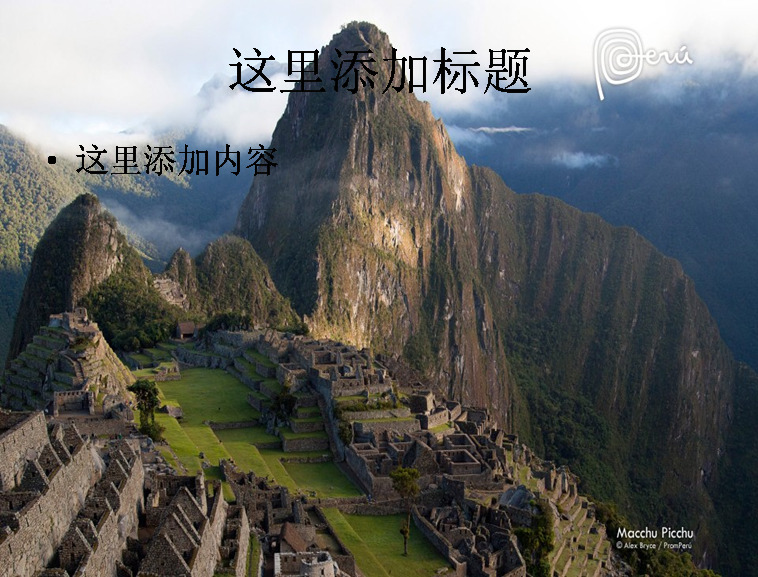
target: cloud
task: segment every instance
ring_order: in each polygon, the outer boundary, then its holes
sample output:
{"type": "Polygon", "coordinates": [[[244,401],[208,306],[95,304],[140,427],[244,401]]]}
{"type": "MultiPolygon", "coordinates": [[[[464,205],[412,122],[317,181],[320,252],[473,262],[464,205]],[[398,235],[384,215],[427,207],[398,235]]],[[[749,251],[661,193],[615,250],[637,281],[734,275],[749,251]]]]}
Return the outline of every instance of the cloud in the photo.
{"type": "Polygon", "coordinates": [[[616,158],[607,154],[592,154],[584,152],[562,152],[552,157],[552,162],[557,165],[572,169],[599,168],[610,164],[614,164],[618,162],[616,158]]]}
{"type": "Polygon", "coordinates": [[[191,254],[197,254],[211,241],[218,236],[218,231],[178,224],[169,220],[172,215],[162,214],[162,210],[153,206],[148,214],[146,210],[139,215],[113,198],[107,199],[101,199],[106,209],[115,216],[121,226],[151,243],[157,248],[161,258],[167,259],[174,250],[180,246],[184,248],[191,254]]]}
{"type": "MultiPolygon", "coordinates": [[[[610,26],[635,28],[646,47],[674,52],[685,43],[698,69],[721,68],[738,59],[742,63],[741,74],[754,74],[758,67],[758,44],[755,40],[756,5],[748,4],[716,11],[684,0],[665,3],[649,0],[615,5],[594,1],[505,4],[494,0],[484,0],[468,10],[452,0],[348,4],[334,0],[312,3],[283,0],[271,6],[232,1],[210,3],[199,0],[118,3],[83,0],[67,4],[56,0],[32,0],[6,3],[0,23],[0,60],[3,64],[3,89],[0,93],[0,120],[40,145],[58,139],[76,145],[84,134],[89,142],[98,134],[116,134],[125,130],[201,118],[203,132],[216,139],[244,142],[270,133],[287,100],[279,93],[237,96],[221,84],[211,105],[197,92],[209,78],[229,76],[234,58],[233,47],[248,55],[254,47],[283,61],[289,50],[319,50],[342,25],[353,20],[371,20],[388,34],[402,56],[428,56],[429,89],[422,97],[430,101],[436,116],[462,112],[474,116],[508,109],[516,102],[530,101],[540,91],[549,91],[562,79],[591,86],[594,80],[592,50],[595,37],[610,26]],[[525,76],[533,90],[526,94],[483,94],[490,50],[530,48],[525,76]],[[431,86],[442,46],[452,57],[455,51],[477,51],[479,86],[462,95],[452,90],[440,95],[439,85],[431,86]]],[[[642,77],[669,76],[676,66],[646,67],[642,77]]]]}
{"type": "Polygon", "coordinates": [[[482,127],[470,128],[471,131],[475,132],[479,132],[487,134],[497,134],[520,133],[532,132],[534,130],[533,128],[513,126],[503,127],[494,127],[484,126],[482,127]]]}
{"type": "Polygon", "coordinates": [[[457,147],[479,148],[491,146],[495,143],[494,135],[503,134],[524,134],[534,132],[533,128],[515,126],[501,127],[486,126],[474,127],[464,127],[454,124],[445,124],[450,137],[457,147]]]}
{"type": "Polygon", "coordinates": [[[478,147],[487,146],[493,143],[491,139],[486,133],[484,133],[474,131],[470,128],[462,127],[452,124],[446,126],[447,131],[451,139],[456,146],[478,147]]]}

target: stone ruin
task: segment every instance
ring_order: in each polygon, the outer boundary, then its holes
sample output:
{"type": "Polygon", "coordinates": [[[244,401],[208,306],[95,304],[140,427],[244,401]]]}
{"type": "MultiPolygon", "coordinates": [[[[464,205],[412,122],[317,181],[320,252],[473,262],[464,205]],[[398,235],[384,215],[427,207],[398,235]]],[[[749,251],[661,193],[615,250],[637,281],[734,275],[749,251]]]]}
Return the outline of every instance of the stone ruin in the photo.
{"type": "Polygon", "coordinates": [[[212,576],[216,572],[242,577],[245,573],[251,528],[244,507],[226,504],[218,482],[208,491],[202,475],[186,477],[145,472],[138,440],[123,439],[105,443],[104,451],[99,451],[90,439],[82,437],[74,425],[48,424],[42,412],[0,412],[0,577],[35,574],[39,577],[69,577],[89,575],[108,577],[150,577],[160,575],[212,576]]]}
{"type": "Polygon", "coordinates": [[[242,473],[231,462],[221,461],[223,476],[231,486],[236,502],[245,511],[252,530],[258,532],[262,546],[263,564],[270,569],[275,577],[282,577],[334,575],[334,577],[355,577],[359,576],[354,558],[328,523],[320,508],[301,497],[293,498],[285,487],[277,486],[267,479],[259,477],[252,473],[242,473]]]}
{"type": "MultiPolygon", "coordinates": [[[[296,434],[325,429],[328,439],[282,440],[283,450],[324,450],[328,447],[336,460],[344,461],[367,496],[359,505],[336,499],[335,506],[353,511],[399,512],[401,508],[389,475],[399,465],[420,470],[421,503],[414,514],[415,524],[448,560],[456,574],[492,577],[525,575],[526,568],[512,532],[513,527],[528,527],[539,510],[528,504],[535,499],[548,499],[558,548],[550,558],[551,569],[560,575],[574,568],[595,576],[608,569],[610,561],[609,545],[588,501],[578,496],[578,478],[565,468],[538,459],[514,436],[499,429],[485,409],[465,406],[456,401],[437,398],[435,392],[419,384],[408,388],[406,400],[399,402],[399,387],[381,360],[375,358],[369,348],[360,350],[334,341],[314,339],[267,329],[235,333],[218,332],[201,355],[186,351],[187,360],[225,368],[252,389],[248,401],[264,414],[279,390],[268,384],[272,378],[298,396],[295,411],[287,424],[296,434]],[[340,424],[349,423],[353,441],[346,444],[340,436],[340,424]],[[299,419],[317,406],[324,420],[299,419]],[[467,496],[473,491],[482,496],[478,501],[467,496]],[[455,528],[448,524],[453,518],[458,520],[455,528]]],[[[283,521],[291,517],[297,500],[265,479],[228,470],[228,477],[238,503],[242,503],[252,524],[267,535],[265,549],[273,554],[281,541],[283,521]]],[[[279,561],[281,571],[295,571],[296,558],[289,550],[279,561]]],[[[299,542],[288,527],[286,541],[299,542]]],[[[299,525],[298,532],[307,536],[310,530],[299,525]]]]}
{"type": "Polygon", "coordinates": [[[46,410],[51,416],[66,413],[92,414],[103,411],[102,399],[106,396],[118,396],[123,403],[111,403],[109,408],[114,415],[121,415],[128,405],[126,401],[130,396],[125,389],[135,381],[134,376],[122,363],[105,340],[96,323],[89,319],[85,308],[80,307],[71,312],[51,315],[48,326],[42,327],[31,343],[11,363],[4,376],[0,398],[2,406],[15,410],[46,410]]]}

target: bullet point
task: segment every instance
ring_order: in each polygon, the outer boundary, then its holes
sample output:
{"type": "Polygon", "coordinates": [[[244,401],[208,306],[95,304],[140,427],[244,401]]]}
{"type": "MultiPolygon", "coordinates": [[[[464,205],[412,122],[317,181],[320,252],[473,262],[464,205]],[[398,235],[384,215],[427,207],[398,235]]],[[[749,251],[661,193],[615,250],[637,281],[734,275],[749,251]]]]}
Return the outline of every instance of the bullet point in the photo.
{"type": "Polygon", "coordinates": [[[56,157],[57,156],[50,155],[52,156],[48,156],[48,164],[55,165],[57,160],[56,157]]]}

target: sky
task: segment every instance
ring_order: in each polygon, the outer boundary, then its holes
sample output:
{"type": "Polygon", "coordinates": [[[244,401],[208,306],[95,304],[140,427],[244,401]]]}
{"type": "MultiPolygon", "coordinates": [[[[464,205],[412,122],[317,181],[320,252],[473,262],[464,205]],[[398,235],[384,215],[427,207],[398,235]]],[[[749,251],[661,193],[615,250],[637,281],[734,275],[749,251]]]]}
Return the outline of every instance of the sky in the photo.
{"type": "MultiPolygon", "coordinates": [[[[122,2],[3,0],[0,25],[0,65],[4,79],[0,95],[0,121],[43,149],[75,156],[78,142],[114,144],[113,139],[146,141],[154,131],[192,125],[210,139],[235,143],[267,141],[286,104],[286,93],[251,94],[227,89],[235,47],[247,57],[255,48],[286,63],[287,50],[320,50],[343,25],[353,20],[368,20],[387,33],[400,55],[439,57],[439,50],[476,50],[481,60],[487,60],[488,49],[530,49],[526,80],[534,90],[548,90],[564,81],[595,84],[595,40],[602,31],[615,28],[632,29],[641,40],[643,48],[687,55],[700,70],[738,62],[741,75],[758,72],[758,7],[752,2],[633,1],[622,3],[569,1],[531,2],[484,1],[467,3],[444,1],[346,3],[332,0],[260,2],[140,1],[122,2]]],[[[437,115],[461,112],[475,115],[493,106],[507,106],[507,98],[526,98],[530,95],[501,94],[486,99],[481,90],[441,95],[431,90],[427,97],[437,115]]],[[[641,76],[666,75],[673,64],[644,65],[641,76]]],[[[616,88],[605,83],[605,96],[611,96],[616,88]]]]}

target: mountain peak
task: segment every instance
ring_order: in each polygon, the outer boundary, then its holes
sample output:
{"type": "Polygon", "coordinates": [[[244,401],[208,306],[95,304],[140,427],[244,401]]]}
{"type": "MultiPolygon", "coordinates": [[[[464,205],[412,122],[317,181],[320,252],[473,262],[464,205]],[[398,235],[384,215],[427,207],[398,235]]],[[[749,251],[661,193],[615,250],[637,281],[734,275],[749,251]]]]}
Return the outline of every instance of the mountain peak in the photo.
{"type": "Polygon", "coordinates": [[[61,210],[45,232],[35,250],[15,324],[8,359],[14,359],[31,340],[41,326],[46,325],[51,314],[74,309],[82,298],[93,288],[110,276],[123,263],[125,250],[130,249],[124,237],[118,230],[116,219],[104,210],[96,196],[86,193],[79,196],[61,210]]]}
{"type": "MultiPolygon", "coordinates": [[[[463,203],[463,182],[467,179],[465,163],[456,153],[442,123],[435,120],[427,103],[421,103],[408,89],[399,92],[390,87],[390,73],[384,59],[392,56],[389,37],[372,24],[354,22],[344,27],[321,52],[319,59],[319,75],[325,85],[324,92],[293,92],[273,134],[272,143],[280,163],[273,175],[255,180],[238,216],[236,233],[249,240],[264,260],[268,261],[274,281],[301,314],[312,314],[318,306],[318,259],[314,249],[320,235],[334,227],[334,208],[339,206],[340,218],[354,218],[368,211],[375,200],[398,207],[408,202],[431,209],[434,205],[444,211],[461,210],[463,203]],[[348,79],[356,93],[350,92],[341,80],[336,87],[327,85],[339,66],[335,50],[340,50],[344,62],[350,50],[371,50],[375,63],[366,65],[377,72],[373,76],[361,69],[358,79],[348,79]],[[360,77],[373,83],[373,88],[361,84],[360,77]],[[291,226],[283,229],[279,223],[290,220],[291,226]]],[[[402,253],[400,258],[410,266],[418,265],[419,247],[404,241],[399,247],[395,233],[384,235],[386,251],[402,253]]],[[[386,225],[386,210],[385,217],[373,212],[370,217],[377,220],[376,235],[386,225]]],[[[410,237],[411,223],[405,222],[403,238],[410,237]]],[[[392,85],[400,82],[400,69],[392,85]]]]}
{"type": "MultiPolygon", "coordinates": [[[[377,63],[373,91],[357,85],[354,93],[328,86],[324,92],[292,93],[271,141],[281,159],[275,175],[255,180],[238,216],[237,232],[250,242],[269,267],[276,286],[308,320],[313,334],[403,357],[451,399],[489,408],[505,428],[511,428],[548,457],[561,459],[582,475],[594,496],[619,502],[635,521],[643,521],[641,511],[651,511],[670,522],[713,525],[715,516],[708,484],[714,482],[728,432],[737,368],[705,306],[677,262],[665,257],[639,235],[540,195],[515,195],[492,170],[468,166],[454,149],[442,123],[411,92],[384,89],[389,80],[384,60],[392,54],[388,37],[370,24],[352,23],[339,32],[320,56],[319,73],[325,81],[333,69],[331,50],[371,50],[377,63]],[[641,482],[661,492],[654,505],[632,489],[641,482]],[[684,493],[699,505],[682,512],[677,500],[684,493]],[[692,398],[713,400],[693,405],[692,398]]],[[[706,543],[699,542],[695,552],[703,556],[706,543]]]]}

